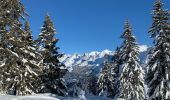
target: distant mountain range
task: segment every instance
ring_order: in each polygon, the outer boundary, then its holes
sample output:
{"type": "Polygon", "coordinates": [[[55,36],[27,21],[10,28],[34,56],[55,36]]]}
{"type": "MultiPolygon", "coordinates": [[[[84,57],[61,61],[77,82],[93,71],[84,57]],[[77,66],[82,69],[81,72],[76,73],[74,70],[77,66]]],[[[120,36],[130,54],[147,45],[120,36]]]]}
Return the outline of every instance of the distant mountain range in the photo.
{"type": "MultiPolygon", "coordinates": [[[[71,55],[67,55],[67,54],[63,56],[60,60],[60,61],[64,63],[69,70],[68,76],[72,78],[76,78],[81,77],[85,75],[92,74],[98,75],[98,74],[103,66],[103,62],[104,62],[106,58],[105,59],[105,55],[113,56],[114,55],[114,51],[106,50],[104,50],[100,52],[96,51],[88,52],[90,53],[78,54],[76,53],[71,55]]],[[[145,45],[141,45],[138,47],[140,47],[139,49],[140,53],[139,57],[141,61],[140,62],[142,66],[144,64],[148,54],[148,51],[149,47],[145,45]]]]}

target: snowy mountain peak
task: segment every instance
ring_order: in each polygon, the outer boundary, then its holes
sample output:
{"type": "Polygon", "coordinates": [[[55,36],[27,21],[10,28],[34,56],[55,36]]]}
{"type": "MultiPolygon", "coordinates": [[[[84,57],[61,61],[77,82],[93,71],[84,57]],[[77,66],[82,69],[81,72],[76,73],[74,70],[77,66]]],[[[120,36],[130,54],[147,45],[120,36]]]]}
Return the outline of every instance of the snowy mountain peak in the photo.
{"type": "MultiPolygon", "coordinates": [[[[114,55],[114,51],[112,51],[105,49],[107,50],[100,51],[102,52],[97,51],[93,51],[88,53],[80,54],[76,53],[71,55],[64,55],[63,58],[60,59],[60,61],[64,63],[69,70],[71,72],[75,70],[77,70],[81,72],[80,70],[82,70],[82,72],[90,71],[95,70],[95,73],[98,73],[99,72],[101,68],[103,63],[106,59],[105,55],[113,56],[114,55]]],[[[148,46],[146,45],[139,45],[140,58],[143,59],[145,59],[146,53],[147,49],[148,51],[148,46]]]]}
{"type": "Polygon", "coordinates": [[[143,52],[148,50],[149,47],[146,45],[139,45],[139,52],[143,52]]]}
{"type": "Polygon", "coordinates": [[[92,51],[94,52],[90,52],[89,55],[92,56],[98,55],[100,52],[96,51],[92,51]]]}
{"type": "MultiPolygon", "coordinates": [[[[67,55],[67,54],[63,56],[64,57],[59,60],[64,63],[66,63],[64,64],[68,67],[77,65],[78,66],[83,66],[81,65],[82,63],[84,67],[85,65],[88,66],[90,61],[90,65],[92,62],[96,64],[97,62],[98,64],[103,63],[104,58],[105,60],[105,55],[113,55],[114,53],[114,51],[111,51],[107,49],[102,51],[101,52],[97,51],[93,51],[88,53],[80,54],[76,53],[71,55],[67,55]]],[[[139,45],[139,52],[144,52],[148,50],[148,46],[146,45],[139,45]]]]}
{"type": "Polygon", "coordinates": [[[100,54],[100,56],[104,57],[106,55],[113,55],[114,53],[115,52],[105,49],[107,50],[103,50],[100,54]]]}

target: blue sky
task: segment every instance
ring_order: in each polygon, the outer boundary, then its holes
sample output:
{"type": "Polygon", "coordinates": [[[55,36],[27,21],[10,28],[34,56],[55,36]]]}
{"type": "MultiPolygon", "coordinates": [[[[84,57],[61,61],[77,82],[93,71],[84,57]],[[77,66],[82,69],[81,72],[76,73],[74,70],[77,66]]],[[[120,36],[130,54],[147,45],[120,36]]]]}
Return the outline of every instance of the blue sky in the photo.
{"type": "MultiPolygon", "coordinates": [[[[122,43],[122,40],[119,38],[123,31],[124,20],[127,18],[129,19],[131,23],[133,28],[133,32],[136,37],[139,44],[144,45],[142,44],[152,45],[152,39],[149,38],[149,34],[147,32],[151,23],[151,15],[150,15],[153,4],[155,0],[21,0],[25,6],[27,11],[30,15],[29,20],[31,24],[31,28],[33,32],[34,37],[36,38],[40,32],[40,28],[43,24],[44,16],[49,13],[54,23],[58,33],[56,37],[60,39],[59,43],[56,45],[60,47],[60,52],[69,53],[69,54],[74,53],[83,53],[93,51],[101,51],[106,49],[113,50],[122,43]]],[[[166,9],[170,9],[170,0],[163,0],[166,9]]]]}

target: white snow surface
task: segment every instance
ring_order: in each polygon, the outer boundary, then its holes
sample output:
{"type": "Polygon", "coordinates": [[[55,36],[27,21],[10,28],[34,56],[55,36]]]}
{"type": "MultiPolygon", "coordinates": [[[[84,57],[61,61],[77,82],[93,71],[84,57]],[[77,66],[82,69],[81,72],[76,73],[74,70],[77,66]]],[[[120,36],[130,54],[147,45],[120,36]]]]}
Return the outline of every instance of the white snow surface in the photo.
{"type": "MultiPolygon", "coordinates": [[[[84,98],[78,97],[61,97],[51,94],[40,94],[38,95],[24,96],[19,96],[5,95],[0,95],[0,100],[114,100],[112,99],[103,97],[90,95],[83,97],[84,98]]],[[[121,99],[114,99],[117,100],[123,100],[121,99]]]]}
{"type": "Polygon", "coordinates": [[[56,98],[52,96],[51,97],[49,93],[48,95],[46,94],[42,95],[41,93],[41,95],[37,95],[27,96],[19,96],[5,95],[0,95],[0,100],[61,100],[57,98],[56,98]]]}

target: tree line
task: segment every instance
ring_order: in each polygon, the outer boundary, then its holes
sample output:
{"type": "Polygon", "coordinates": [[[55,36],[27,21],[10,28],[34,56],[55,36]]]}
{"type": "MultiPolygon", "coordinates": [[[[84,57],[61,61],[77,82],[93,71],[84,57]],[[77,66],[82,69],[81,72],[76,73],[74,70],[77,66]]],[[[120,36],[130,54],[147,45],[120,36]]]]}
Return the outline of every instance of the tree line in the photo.
{"type": "Polygon", "coordinates": [[[57,37],[55,39],[56,30],[51,19],[49,15],[46,16],[39,35],[38,39],[33,40],[32,36],[32,32],[30,28],[29,22],[27,20],[28,15],[25,11],[24,7],[20,0],[1,0],[0,3],[0,69],[1,67],[0,74],[0,92],[4,94],[17,95],[28,95],[38,93],[52,93],[57,94],[63,96],[67,95],[67,88],[65,83],[62,77],[66,74],[67,70],[64,65],[58,59],[63,56],[58,51],[58,47],[55,46],[58,41],[57,37]]]}
{"type": "MultiPolygon", "coordinates": [[[[27,20],[28,15],[25,10],[24,6],[20,0],[1,0],[0,3],[0,69],[0,93],[4,94],[17,95],[27,95],[39,93],[51,93],[59,95],[64,96],[68,95],[68,90],[65,82],[63,78],[67,72],[67,69],[64,64],[59,61],[63,54],[58,51],[59,47],[55,46],[59,39],[55,38],[56,30],[52,21],[49,15],[46,15],[38,39],[33,39],[32,33],[29,22],[27,20]]],[[[161,0],[156,0],[152,13],[152,24],[149,30],[150,36],[154,39],[153,43],[154,45],[150,51],[148,55],[148,61],[145,67],[146,69],[146,73],[143,69],[139,63],[139,49],[138,44],[134,35],[133,34],[132,28],[128,20],[125,21],[124,30],[121,36],[121,38],[123,41],[122,45],[117,48],[111,62],[105,61],[104,66],[99,76],[96,86],[98,88],[93,88],[96,95],[105,95],[111,98],[122,98],[126,100],[142,100],[146,99],[150,100],[170,100],[170,22],[170,15],[169,10],[164,9],[163,4],[161,0]],[[144,83],[146,83],[148,87],[147,93],[148,97],[146,98],[144,88],[144,83]]]]}
{"type": "Polygon", "coordinates": [[[122,98],[126,100],[145,100],[143,99],[152,100],[170,100],[170,21],[170,14],[169,10],[164,9],[164,5],[161,0],[156,0],[156,1],[153,7],[152,14],[152,24],[150,28],[149,29],[150,36],[154,39],[153,43],[154,45],[149,52],[148,60],[146,66],[144,66],[146,70],[145,72],[144,70],[139,63],[139,48],[134,35],[132,33],[132,28],[128,21],[125,22],[124,31],[121,37],[123,41],[122,45],[117,48],[113,58],[111,62],[106,61],[104,67],[100,73],[99,80],[98,78],[97,85],[97,94],[100,95],[104,95],[108,97],[115,98],[122,98]],[[145,95],[144,83],[146,83],[148,88],[147,95],[145,98],[146,93],[145,95]]]}

